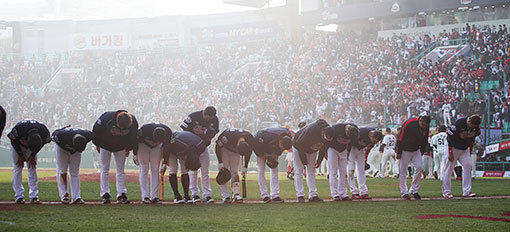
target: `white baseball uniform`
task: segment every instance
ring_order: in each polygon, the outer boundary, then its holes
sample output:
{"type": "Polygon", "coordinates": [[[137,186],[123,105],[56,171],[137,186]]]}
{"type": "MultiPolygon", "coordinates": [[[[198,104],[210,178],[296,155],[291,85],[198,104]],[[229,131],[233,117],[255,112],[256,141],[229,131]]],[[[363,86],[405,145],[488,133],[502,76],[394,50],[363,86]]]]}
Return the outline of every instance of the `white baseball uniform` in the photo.
{"type": "MultiPolygon", "coordinates": [[[[138,146],[137,156],[139,164],[139,178],[141,191],[141,195],[142,199],[148,198],[150,199],[159,198],[159,172],[161,157],[161,153],[162,143],[152,148],[146,144],[142,142],[138,146]],[[149,192],[149,183],[148,179],[149,173],[149,169],[151,173],[150,178],[150,185],[151,187],[149,192]]],[[[172,173],[172,165],[170,165],[170,174],[176,174],[176,167],[175,169],[175,173],[172,173]]],[[[172,157],[170,155],[170,160],[172,157]]]]}
{"type": "Polygon", "coordinates": [[[441,132],[431,137],[431,142],[430,142],[433,147],[434,167],[434,171],[438,174],[438,178],[442,180],[442,173],[444,165],[443,160],[443,158],[445,154],[445,147],[447,135],[446,132],[441,132]]]}
{"type": "Polygon", "coordinates": [[[386,167],[388,160],[390,163],[390,170],[394,176],[395,175],[398,174],[398,164],[394,158],[395,154],[395,150],[396,138],[394,135],[389,134],[384,136],[382,143],[382,144],[386,145],[384,147],[381,165],[380,177],[385,177],[386,167]]]}
{"type": "Polygon", "coordinates": [[[368,189],[366,185],[366,176],[364,168],[365,166],[365,148],[360,150],[355,146],[350,149],[348,160],[348,177],[350,190],[351,194],[359,194],[361,195],[368,194],[368,189]],[[358,182],[359,189],[356,185],[354,177],[356,170],[356,175],[358,182]]]}

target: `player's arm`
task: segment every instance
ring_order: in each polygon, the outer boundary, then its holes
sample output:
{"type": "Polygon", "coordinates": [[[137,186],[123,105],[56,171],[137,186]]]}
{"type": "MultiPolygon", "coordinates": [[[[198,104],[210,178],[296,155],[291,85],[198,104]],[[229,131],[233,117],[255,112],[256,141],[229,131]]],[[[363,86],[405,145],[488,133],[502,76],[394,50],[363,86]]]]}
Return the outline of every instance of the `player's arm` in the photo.
{"type": "Polygon", "coordinates": [[[222,146],[219,143],[218,145],[218,141],[217,141],[215,146],[215,150],[216,156],[218,160],[220,170],[222,168],[223,168],[222,156],[221,151],[222,146]]]}
{"type": "Polygon", "coordinates": [[[92,131],[94,136],[93,137],[93,144],[94,144],[98,147],[102,146],[101,142],[107,130],[106,125],[104,125],[108,122],[102,117],[106,114],[103,114],[95,123],[92,131]]]}
{"type": "Polygon", "coordinates": [[[7,118],[6,112],[2,106],[0,106],[0,137],[1,137],[6,124],[6,116],[7,118]]]}
{"type": "Polygon", "coordinates": [[[136,149],[134,149],[138,147],[138,142],[137,138],[138,132],[138,123],[134,115],[132,115],[133,121],[132,125],[129,130],[127,137],[127,142],[126,146],[128,150],[133,150],[133,154],[136,154],[136,149]]]}
{"type": "Polygon", "coordinates": [[[184,131],[188,131],[193,133],[193,127],[194,121],[192,117],[190,116],[192,115],[188,115],[188,117],[182,122],[180,126],[184,131]]]}

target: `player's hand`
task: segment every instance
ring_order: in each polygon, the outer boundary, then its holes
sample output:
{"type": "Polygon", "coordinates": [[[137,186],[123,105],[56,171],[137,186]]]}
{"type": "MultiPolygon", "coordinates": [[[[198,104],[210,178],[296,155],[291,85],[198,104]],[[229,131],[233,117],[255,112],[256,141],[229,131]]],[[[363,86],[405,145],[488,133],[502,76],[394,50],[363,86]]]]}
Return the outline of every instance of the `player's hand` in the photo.
{"type": "Polygon", "coordinates": [[[99,153],[100,153],[100,147],[99,146],[95,146],[96,151],[99,153]]]}
{"type": "Polygon", "coordinates": [[[319,168],[321,164],[321,161],[316,161],[315,166],[314,164],[314,168],[319,168]]]}
{"type": "Polygon", "coordinates": [[[244,179],[246,177],[247,169],[248,168],[244,167],[243,166],[241,174],[244,179]]]}
{"type": "Polygon", "coordinates": [[[25,160],[23,156],[19,156],[18,159],[17,163],[16,161],[16,166],[22,169],[24,168],[24,162],[25,160]]]}
{"type": "Polygon", "coordinates": [[[396,154],[396,159],[400,160],[401,159],[401,155],[403,154],[396,154]]]}
{"type": "Polygon", "coordinates": [[[35,156],[30,156],[27,161],[28,163],[28,168],[36,168],[37,163],[35,159],[35,156]]]}
{"type": "Polygon", "coordinates": [[[139,166],[139,163],[137,155],[134,155],[133,157],[133,161],[135,165],[139,166]]]}
{"type": "Polygon", "coordinates": [[[454,159],[453,154],[453,149],[452,147],[448,147],[448,160],[451,162],[453,162],[454,159]]]}

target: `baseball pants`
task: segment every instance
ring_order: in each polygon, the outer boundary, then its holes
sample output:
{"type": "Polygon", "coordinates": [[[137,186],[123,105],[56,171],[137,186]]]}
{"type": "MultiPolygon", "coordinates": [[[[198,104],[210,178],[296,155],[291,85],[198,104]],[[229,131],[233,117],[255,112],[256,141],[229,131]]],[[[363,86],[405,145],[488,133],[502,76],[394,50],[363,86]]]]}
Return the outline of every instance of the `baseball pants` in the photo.
{"type": "Polygon", "coordinates": [[[420,150],[411,152],[409,151],[403,151],[399,163],[399,183],[401,195],[403,196],[410,193],[417,193],[420,187],[421,177],[423,169],[423,163],[420,150]],[[414,167],[414,173],[411,187],[408,191],[407,184],[407,180],[406,180],[408,173],[408,167],[411,162],[414,167]]]}
{"type": "Polygon", "coordinates": [[[369,164],[372,171],[372,173],[380,172],[381,162],[382,157],[381,153],[377,150],[372,150],[369,154],[367,158],[367,163],[369,164]]]}
{"type": "Polygon", "coordinates": [[[365,161],[365,156],[364,149],[359,150],[358,148],[352,146],[348,159],[348,180],[351,194],[362,194],[360,195],[368,194],[368,189],[366,185],[365,161]],[[358,183],[359,189],[356,185],[354,175],[356,170],[356,176],[358,183]]]}
{"type": "Polygon", "coordinates": [[[428,165],[428,170],[427,174],[429,179],[432,179],[433,165],[433,158],[432,156],[424,155],[422,157],[423,168],[425,168],[425,165],[428,165]]]}
{"type": "MultiPolygon", "coordinates": [[[[295,157],[294,162],[295,178],[294,182],[296,194],[297,197],[304,197],[304,193],[303,178],[305,166],[302,162],[299,156],[299,151],[294,146],[292,149],[294,157],[295,157]]],[[[306,171],[307,173],[306,180],[309,191],[309,198],[313,197],[318,196],[315,180],[315,170],[314,166],[316,162],[316,153],[306,153],[306,158],[308,163],[306,166],[306,171]]]]}
{"type": "Polygon", "coordinates": [[[55,144],[56,155],[57,181],[60,199],[69,198],[69,185],[67,179],[67,175],[68,169],[70,174],[70,181],[72,197],[72,201],[81,198],[80,191],[80,179],[79,172],[81,160],[81,152],[76,152],[72,154],[69,152],[61,148],[59,145],[55,144]]]}
{"type": "MultiPolygon", "coordinates": [[[[150,147],[144,143],[139,143],[137,155],[139,164],[139,179],[142,199],[148,198],[153,199],[159,197],[159,170],[161,158],[161,144],[153,148],[150,147]],[[149,193],[149,182],[148,178],[149,174],[150,169],[150,184],[151,188],[149,193]]],[[[170,162],[172,161],[170,157],[170,162]]]]}
{"type": "MultiPolygon", "coordinates": [[[[444,170],[442,181],[443,181],[442,187],[443,195],[451,194],[451,178],[453,170],[458,160],[462,166],[462,180],[463,196],[469,195],[471,191],[471,181],[472,183],[471,175],[472,163],[469,151],[469,148],[463,150],[451,147],[453,154],[453,162],[448,160],[448,151],[445,152],[444,161],[445,165],[444,170]]],[[[447,150],[449,146],[445,146],[447,150]]]]}
{"type": "Polygon", "coordinates": [[[101,187],[100,192],[100,196],[102,196],[106,193],[110,194],[109,181],[109,176],[110,164],[112,153],[115,159],[116,169],[116,182],[117,198],[123,193],[127,193],[127,190],[125,180],[125,172],[124,172],[126,160],[126,154],[125,150],[113,152],[107,150],[100,147],[101,172],[100,183],[101,187]]]}
{"type": "MultiPolygon", "coordinates": [[[[208,148],[206,148],[204,152],[200,154],[199,158],[200,162],[200,177],[202,194],[202,198],[204,199],[211,196],[211,187],[210,183],[209,172],[210,158],[208,148]]],[[[194,171],[189,170],[190,178],[190,189],[192,196],[200,196],[200,190],[198,184],[198,170],[194,171]]]]}
{"type": "MultiPolygon", "coordinates": [[[[19,168],[16,164],[19,158],[18,154],[11,145],[11,153],[13,161],[13,168],[12,185],[15,195],[15,199],[23,198],[23,195],[25,190],[22,184],[22,168],[19,168]]],[[[38,198],[38,185],[37,168],[28,168],[28,162],[25,162],[25,167],[27,167],[28,177],[29,195],[30,199],[34,198],[38,198]]],[[[28,149],[21,147],[22,151],[26,160],[31,153],[28,149]]],[[[37,160],[38,155],[36,155],[34,160],[38,161],[37,160]]]]}
{"type": "Polygon", "coordinates": [[[437,172],[438,176],[438,177],[441,181],[442,177],[444,164],[443,162],[444,162],[443,158],[445,153],[444,148],[443,149],[439,149],[433,153],[434,155],[434,172],[437,172]]]}
{"type": "Polygon", "coordinates": [[[347,150],[340,152],[332,148],[328,148],[327,152],[328,158],[327,162],[328,166],[329,174],[329,184],[332,198],[337,197],[343,198],[348,197],[347,188],[347,162],[348,164],[347,157],[347,150]]]}
{"type": "MultiPolygon", "coordinates": [[[[239,174],[238,173],[238,172],[240,165],[241,156],[238,154],[228,150],[229,149],[221,148],[222,159],[224,167],[224,168],[228,169],[231,173],[231,178],[230,180],[232,189],[234,192],[234,194],[239,194],[238,192],[239,186],[238,186],[236,190],[235,184],[236,185],[240,185],[239,184],[239,182],[234,182],[234,177],[239,174]]],[[[230,193],[228,189],[227,183],[220,185],[220,189],[222,196],[223,200],[224,200],[228,197],[230,197],[230,193]]]]}
{"type": "Polygon", "coordinates": [[[262,199],[263,199],[270,196],[273,200],[273,198],[279,197],[279,193],[280,191],[279,186],[278,167],[272,168],[270,168],[270,190],[271,195],[268,194],[267,188],[267,184],[265,176],[265,169],[266,165],[264,159],[258,156],[256,156],[257,165],[258,177],[258,183],[262,199]]]}
{"type": "Polygon", "coordinates": [[[391,171],[393,175],[397,175],[399,173],[398,162],[397,163],[394,157],[395,153],[394,150],[390,149],[385,149],[383,153],[381,164],[380,178],[381,177],[385,177],[387,162],[390,162],[390,171],[391,171]]]}

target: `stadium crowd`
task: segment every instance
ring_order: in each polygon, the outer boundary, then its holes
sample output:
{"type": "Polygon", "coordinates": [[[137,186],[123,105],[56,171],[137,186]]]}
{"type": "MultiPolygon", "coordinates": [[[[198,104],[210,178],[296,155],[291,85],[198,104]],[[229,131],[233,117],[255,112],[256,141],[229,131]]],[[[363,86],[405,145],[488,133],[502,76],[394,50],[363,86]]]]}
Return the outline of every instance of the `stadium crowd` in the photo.
{"type": "Polygon", "coordinates": [[[363,38],[352,33],[335,33],[308,31],[289,39],[276,39],[252,42],[214,45],[197,48],[190,54],[180,57],[162,52],[104,51],[71,53],[67,58],[47,59],[36,66],[31,60],[4,59],[0,64],[0,78],[5,86],[12,86],[15,91],[2,103],[9,113],[7,125],[13,126],[16,122],[24,118],[34,118],[54,129],[71,123],[75,127],[90,128],[101,113],[108,110],[125,109],[137,116],[140,122],[161,121],[175,129],[188,113],[208,105],[217,106],[220,128],[233,127],[255,129],[261,122],[270,121],[296,126],[299,122],[322,118],[332,122],[349,120],[361,124],[375,123],[382,128],[385,115],[388,124],[395,125],[412,116],[426,113],[439,122],[443,122],[441,109],[444,104],[452,104],[452,118],[477,113],[483,116],[489,106],[493,114],[490,120],[498,126],[510,121],[509,104],[504,94],[505,78],[510,76],[510,43],[506,25],[478,27],[468,25],[461,31],[444,32],[437,36],[423,35],[417,39],[397,34],[390,39],[373,39],[363,38]],[[472,50],[472,56],[454,58],[434,63],[424,59],[414,59],[418,54],[435,43],[466,37],[472,50]],[[83,68],[82,72],[62,74],[63,87],[42,87],[61,64],[71,67],[83,68]],[[486,95],[478,94],[481,81],[498,81],[500,86],[491,90],[491,101],[488,107],[486,95]]]}

